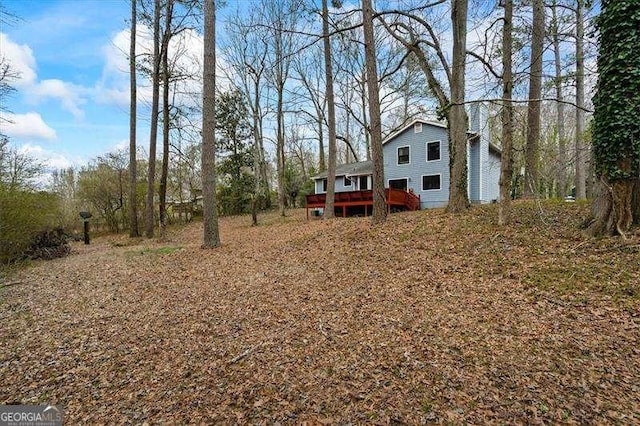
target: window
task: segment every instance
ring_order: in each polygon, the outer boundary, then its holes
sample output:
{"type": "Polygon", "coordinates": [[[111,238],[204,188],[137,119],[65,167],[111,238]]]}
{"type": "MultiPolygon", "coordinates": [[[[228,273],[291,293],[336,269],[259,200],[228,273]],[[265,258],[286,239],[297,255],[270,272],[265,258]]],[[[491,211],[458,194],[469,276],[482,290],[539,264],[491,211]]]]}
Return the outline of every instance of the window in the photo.
{"type": "Polygon", "coordinates": [[[414,124],[414,133],[421,133],[422,131],[422,123],[419,122],[414,124]]]}
{"type": "Polygon", "coordinates": [[[433,190],[441,190],[441,177],[440,173],[435,175],[426,175],[422,176],[422,191],[433,190]]]}
{"type": "Polygon", "coordinates": [[[406,147],[399,147],[397,151],[398,156],[397,160],[397,164],[409,164],[410,160],[410,150],[409,146],[404,146],[406,147]]]}
{"type": "Polygon", "coordinates": [[[408,187],[408,179],[406,178],[400,178],[398,179],[390,179],[388,182],[389,188],[397,189],[406,191],[408,187]]]}
{"type": "Polygon", "coordinates": [[[440,141],[435,141],[433,142],[428,142],[427,145],[427,161],[436,161],[441,159],[440,141]]]}
{"type": "Polygon", "coordinates": [[[324,192],[327,192],[327,179],[323,179],[322,182],[322,189],[323,187],[322,191],[324,192]]]}
{"type": "Polygon", "coordinates": [[[359,189],[362,190],[368,190],[368,177],[366,176],[360,176],[359,181],[359,189]]]}
{"type": "Polygon", "coordinates": [[[344,186],[346,187],[350,187],[352,184],[352,182],[350,178],[346,176],[344,176],[344,186]]]}

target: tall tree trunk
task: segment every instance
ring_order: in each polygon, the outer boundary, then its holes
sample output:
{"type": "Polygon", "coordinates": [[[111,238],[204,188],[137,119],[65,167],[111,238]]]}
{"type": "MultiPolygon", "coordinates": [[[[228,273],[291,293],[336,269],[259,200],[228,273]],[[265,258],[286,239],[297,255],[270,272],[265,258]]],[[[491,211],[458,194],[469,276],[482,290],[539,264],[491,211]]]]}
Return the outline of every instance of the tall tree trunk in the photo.
{"type": "Polygon", "coordinates": [[[500,202],[498,210],[498,219],[499,225],[504,226],[510,222],[511,192],[511,182],[513,170],[512,154],[513,132],[513,113],[512,92],[513,84],[512,61],[513,41],[512,37],[513,23],[513,0],[505,0],[504,5],[504,19],[502,47],[503,83],[502,130],[502,147],[501,170],[499,183],[500,191],[500,202]]]}
{"type": "Polygon", "coordinates": [[[253,113],[253,131],[254,139],[253,160],[254,180],[255,178],[254,187],[254,193],[251,206],[252,222],[252,226],[258,226],[258,218],[257,213],[261,204],[262,194],[261,163],[260,140],[261,136],[258,130],[258,113],[253,113]]]}
{"type": "Polygon", "coordinates": [[[371,0],[362,0],[364,41],[365,50],[366,78],[368,93],[368,98],[371,146],[373,165],[373,181],[372,185],[373,193],[373,211],[372,220],[373,224],[381,224],[385,222],[387,214],[385,197],[384,180],[384,169],[379,94],[375,41],[373,23],[373,10],[371,0]]]}
{"type": "Polygon", "coordinates": [[[283,94],[284,86],[283,86],[278,90],[277,103],[277,163],[278,185],[278,201],[279,211],[281,216],[286,216],[286,210],[285,177],[285,153],[284,146],[285,142],[284,127],[284,119],[283,94]]]}
{"type": "Polygon", "coordinates": [[[361,90],[362,98],[361,96],[362,110],[362,122],[365,129],[364,135],[365,137],[365,142],[366,160],[368,161],[372,160],[372,153],[371,140],[370,133],[365,130],[368,128],[367,107],[367,100],[365,83],[366,81],[366,71],[363,71],[362,77],[361,90]]]}
{"type": "Polygon", "coordinates": [[[586,154],[584,144],[585,116],[584,109],[585,100],[584,99],[584,31],[583,0],[576,0],[576,99],[576,120],[575,143],[575,177],[576,199],[586,199],[586,154]]]}
{"type": "Polygon", "coordinates": [[[130,69],[130,118],[129,122],[130,126],[129,157],[129,237],[134,238],[139,237],[137,210],[137,163],[136,148],[137,114],[137,90],[136,67],[136,41],[137,7],[137,0],[131,0],[131,18],[130,41],[129,63],[130,69]]]}
{"type": "Polygon", "coordinates": [[[277,157],[278,193],[278,202],[280,215],[284,217],[286,214],[285,210],[286,206],[285,181],[285,152],[284,147],[285,143],[284,122],[284,109],[283,105],[284,101],[284,79],[282,41],[282,34],[283,30],[281,21],[279,21],[277,30],[278,32],[275,42],[276,71],[277,101],[277,136],[276,145],[277,157]]]}
{"type": "Polygon", "coordinates": [[[594,106],[593,123],[593,155],[595,172],[598,179],[598,190],[592,206],[594,219],[588,230],[592,235],[611,234],[619,234],[624,237],[634,222],[638,223],[638,184],[640,176],[640,129],[637,118],[640,107],[640,81],[637,77],[638,64],[637,41],[640,35],[640,3],[634,0],[603,1],[601,12],[596,24],[599,35],[599,41],[597,65],[599,75],[593,102],[594,106]]]}
{"type": "Polygon", "coordinates": [[[253,103],[254,123],[254,135],[257,148],[257,155],[259,159],[259,174],[258,176],[260,188],[260,196],[257,201],[264,203],[260,207],[267,208],[271,208],[270,188],[265,157],[263,141],[263,126],[260,103],[260,97],[259,93],[261,72],[257,74],[254,83],[254,99],[253,103]]]}
{"type": "Polygon", "coordinates": [[[173,13],[173,0],[167,0],[166,9],[165,28],[162,41],[162,47],[161,51],[162,63],[163,93],[163,150],[161,176],[159,188],[159,228],[160,238],[165,238],[166,226],[166,202],[169,156],[169,141],[170,119],[169,91],[170,77],[168,62],[169,44],[171,37],[171,21],[173,13]]]}
{"type": "Polygon", "coordinates": [[[633,216],[634,224],[640,225],[640,178],[635,180],[633,193],[632,200],[632,212],[633,216]]]}
{"type": "Polygon", "coordinates": [[[326,171],[327,167],[325,155],[324,140],[324,123],[321,117],[321,115],[319,112],[317,123],[318,129],[319,151],[319,171],[321,172],[326,171]]]}
{"type": "Polygon", "coordinates": [[[154,4],[153,43],[153,59],[152,82],[152,100],[149,151],[148,174],[145,215],[145,234],[147,238],[153,238],[154,232],[154,206],[155,184],[156,152],[159,102],[160,59],[160,0],[155,0],[154,4]]]}
{"type": "Polygon", "coordinates": [[[216,187],[215,152],[215,127],[216,123],[215,112],[215,89],[216,85],[215,74],[216,61],[215,40],[215,0],[204,0],[204,63],[203,70],[203,120],[202,143],[202,179],[203,201],[203,248],[211,248],[220,246],[220,242],[217,207],[216,187]]]}
{"type": "Polygon", "coordinates": [[[601,175],[601,180],[595,184],[595,195],[592,206],[593,219],[588,228],[587,232],[591,235],[595,236],[606,235],[624,235],[634,221],[634,211],[637,210],[637,206],[633,206],[634,197],[637,197],[637,191],[634,187],[637,181],[625,180],[620,180],[610,181],[605,177],[601,175]]]}
{"type": "Polygon", "coordinates": [[[557,0],[554,0],[552,11],[553,21],[552,25],[555,66],[555,85],[557,102],[556,103],[556,115],[558,146],[557,179],[558,188],[557,195],[562,200],[567,194],[567,172],[566,168],[567,160],[567,152],[565,136],[564,117],[564,104],[562,83],[562,76],[559,27],[557,12],[557,0]]]}
{"type": "Polygon", "coordinates": [[[529,96],[527,116],[527,130],[525,152],[525,175],[524,198],[533,198],[537,196],[538,191],[537,187],[538,183],[538,165],[539,145],[541,122],[541,106],[542,76],[542,61],[544,42],[545,27],[544,20],[544,0],[533,0],[533,7],[532,35],[531,46],[531,60],[529,90],[529,96]]]}
{"type": "Polygon", "coordinates": [[[333,85],[333,77],[331,53],[331,48],[329,32],[329,21],[327,0],[322,0],[323,30],[326,90],[325,97],[327,101],[328,116],[329,159],[327,181],[327,189],[325,206],[323,218],[334,218],[334,207],[336,171],[336,126],[335,109],[333,85]]]}
{"type": "Polygon", "coordinates": [[[255,189],[256,192],[252,208],[253,224],[257,226],[257,209],[268,207],[269,199],[269,190],[266,172],[264,153],[262,142],[262,122],[260,116],[259,89],[258,76],[256,76],[254,97],[253,116],[254,151],[255,189]]]}
{"type": "Polygon", "coordinates": [[[453,45],[451,79],[451,106],[448,116],[450,159],[450,170],[449,203],[446,210],[453,213],[465,211],[469,206],[467,176],[467,115],[464,108],[465,90],[466,33],[468,0],[453,0],[451,15],[453,34],[453,45]]]}

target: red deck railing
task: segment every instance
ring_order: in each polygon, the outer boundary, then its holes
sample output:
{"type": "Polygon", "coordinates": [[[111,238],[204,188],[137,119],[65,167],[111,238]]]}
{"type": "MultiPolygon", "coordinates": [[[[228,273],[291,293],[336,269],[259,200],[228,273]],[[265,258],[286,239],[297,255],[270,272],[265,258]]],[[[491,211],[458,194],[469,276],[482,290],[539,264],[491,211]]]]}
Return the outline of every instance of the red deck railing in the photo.
{"type": "MultiPolygon", "coordinates": [[[[373,190],[361,190],[359,191],[339,192],[335,193],[334,208],[342,208],[343,216],[346,216],[347,207],[364,207],[365,217],[369,212],[368,207],[373,205],[373,190]]],[[[420,209],[420,197],[411,192],[403,190],[390,188],[385,188],[385,195],[387,209],[398,208],[411,211],[420,209]]],[[[318,208],[324,208],[326,200],[326,194],[311,194],[306,196],[307,219],[309,209],[318,208]]]]}

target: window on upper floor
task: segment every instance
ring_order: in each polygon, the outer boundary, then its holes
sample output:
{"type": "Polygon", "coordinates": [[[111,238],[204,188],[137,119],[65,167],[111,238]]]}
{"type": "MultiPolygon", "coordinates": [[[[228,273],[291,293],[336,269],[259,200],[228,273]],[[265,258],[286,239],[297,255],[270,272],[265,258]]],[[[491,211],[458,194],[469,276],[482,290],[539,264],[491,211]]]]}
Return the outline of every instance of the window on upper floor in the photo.
{"type": "Polygon", "coordinates": [[[436,174],[434,175],[422,175],[422,191],[435,190],[441,190],[441,174],[436,174]]]}
{"type": "Polygon", "coordinates": [[[399,147],[397,150],[397,163],[398,165],[405,164],[409,164],[410,162],[410,149],[409,145],[404,147],[399,147]]]}
{"type": "Polygon", "coordinates": [[[426,161],[436,161],[441,159],[441,142],[439,141],[435,141],[431,142],[428,142],[426,152],[427,150],[427,156],[426,161]]]}
{"type": "Polygon", "coordinates": [[[350,178],[346,176],[344,176],[344,181],[343,185],[346,187],[350,187],[352,184],[352,182],[350,178]]]}
{"type": "Polygon", "coordinates": [[[420,122],[418,122],[414,124],[414,133],[421,133],[422,131],[422,123],[420,122]]]}

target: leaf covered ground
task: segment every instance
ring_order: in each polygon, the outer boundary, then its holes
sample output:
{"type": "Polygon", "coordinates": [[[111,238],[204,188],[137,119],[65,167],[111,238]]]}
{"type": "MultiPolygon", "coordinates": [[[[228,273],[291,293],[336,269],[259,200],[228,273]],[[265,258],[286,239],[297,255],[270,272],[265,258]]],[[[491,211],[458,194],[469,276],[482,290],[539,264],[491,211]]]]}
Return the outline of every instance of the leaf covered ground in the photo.
{"type": "Polygon", "coordinates": [[[36,262],[7,279],[13,284],[0,289],[0,404],[51,403],[63,405],[68,423],[249,423],[253,424],[596,423],[640,423],[640,235],[632,235],[627,239],[589,239],[578,230],[587,208],[576,204],[522,204],[516,205],[516,222],[510,229],[497,227],[495,206],[475,207],[464,215],[449,215],[440,210],[393,214],[384,226],[375,229],[366,218],[306,221],[302,210],[288,212],[290,217],[264,216],[259,227],[251,227],[247,216],[221,219],[223,247],[215,250],[201,250],[201,223],[174,230],[167,241],[128,240],[125,236],[96,238],[89,247],[76,243],[69,258],[36,262]]]}

